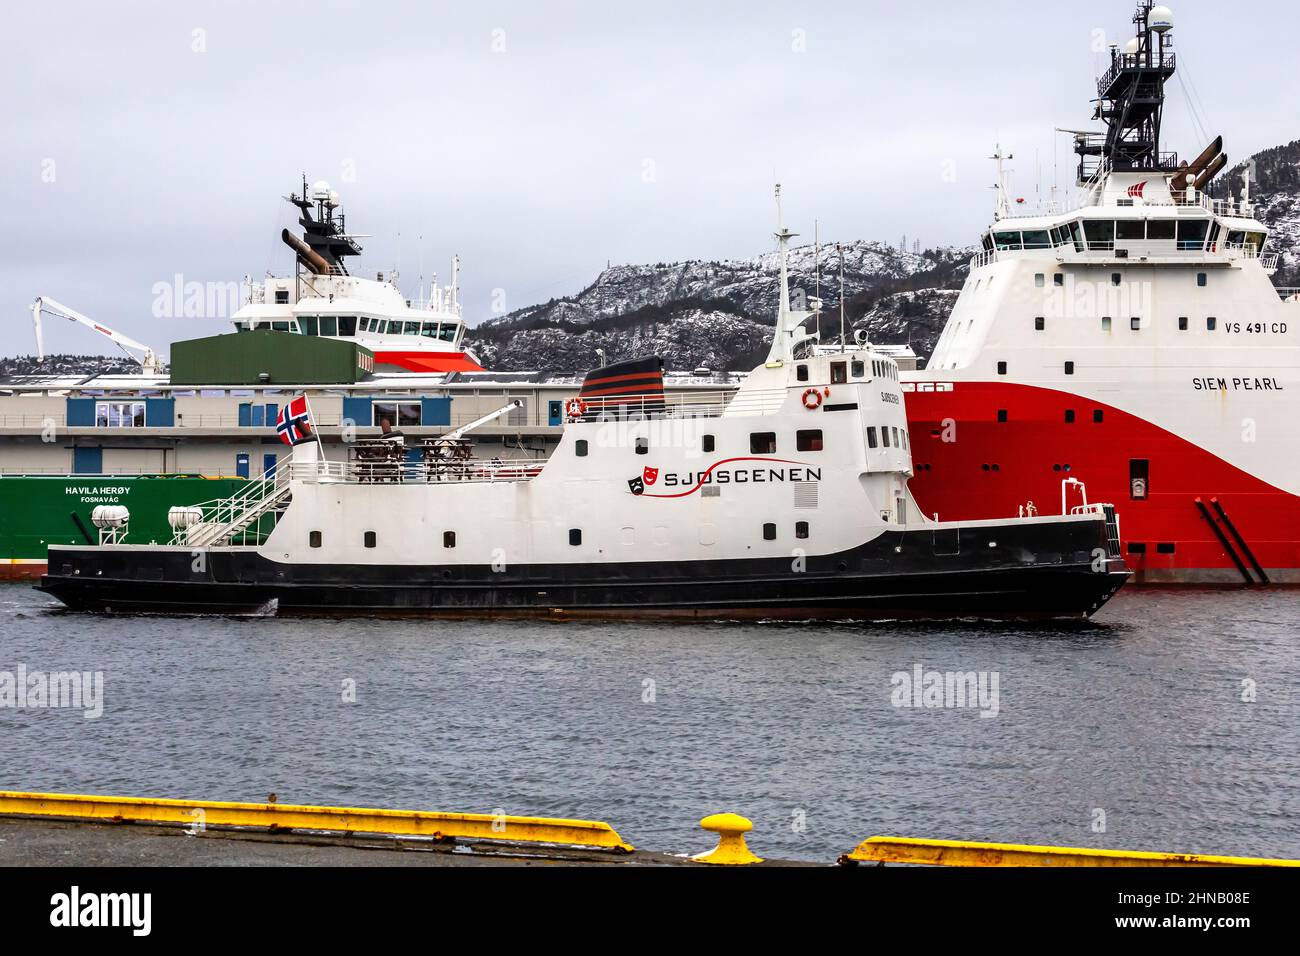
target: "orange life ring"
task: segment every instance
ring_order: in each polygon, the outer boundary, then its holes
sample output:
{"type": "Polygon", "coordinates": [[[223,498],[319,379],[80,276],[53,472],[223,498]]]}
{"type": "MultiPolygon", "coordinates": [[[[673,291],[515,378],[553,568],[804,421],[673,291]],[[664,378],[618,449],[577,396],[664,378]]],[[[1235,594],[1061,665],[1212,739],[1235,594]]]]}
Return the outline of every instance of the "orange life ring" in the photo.
{"type": "Polygon", "coordinates": [[[816,410],[822,403],[822,394],[816,388],[807,388],[802,395],[802,403],[807,410],[816,410]]]}
{"type": "Polygon", "coordinates": [[[573,397],[568,400],[566,404],[566,413],[571,420],[579,419],[585,416],[588,408],[587,403],[578,397],[573,397]]]}

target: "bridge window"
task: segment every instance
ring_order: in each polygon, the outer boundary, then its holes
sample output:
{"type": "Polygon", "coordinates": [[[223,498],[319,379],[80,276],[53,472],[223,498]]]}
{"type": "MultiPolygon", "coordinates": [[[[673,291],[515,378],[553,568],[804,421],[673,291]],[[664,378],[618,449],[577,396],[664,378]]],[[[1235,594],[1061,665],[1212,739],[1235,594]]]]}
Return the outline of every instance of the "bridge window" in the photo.
{"type": "Polygon", "coordinates": [[[420,321],[406,321],[402,323],[402,334],[409,336],[418,336],[420,331],[421,325],[420,321]]]}
{"type": "Polygon", "coordinates": [[[438,339],[439,327],[439,323],[435,321],[427,321],[422,323],[421,328],[421,336],[425,338],[434,339],[438,339]]]}
{"type": "Polygon", "coordinates": [[[763,523],[763,540],[775,540],[777,536],[776,523],[763,523]]]}
{"type": "Polygon", "coordinates": [[[372,403],[372,424],[379,427],[385,419],[393,427],[411,426],[417,426],[421,424],[421,405],[420,401],[406,402],[377,402],[372,403]]]}
{"type": "Polygon", "coordinates": [[[1038,230],[1036,231],[1026,231],[1022,232],[1023,242],[1024,249],[1041,249],[1050,248],[1052,244],[1047,230],[1038,230]]]}
{"type": "Polygon", "coordinates": [[[819,451],[823,450],[823,435],[822,430],[818,429],[812,430],[797,430],[796,440],[797,451],[819,451]]]}
{"type": "Polygon", "coordinates": [[[338,335],[345,337],[354,337],[357,329],[357,316],[340,316],[338,319],[338,335]]]}
{"type": "Polygon", "coordinates": [[[439,337],[441,340],[451,342],[455,340],[459,326],[455,324],[444,324],[440,326],[439,337]]]}
{"type": "Polygon", "coordinates": [[[1116,240],[1126,241],[1141,240],[1145,239],[1145,220],[1121,220],[1116,223],[1116,240]]]}
{"type": "Polygon", "coordinates": [[[1016,251],[1022,249],[1021,235],[1019,231],[1013,232],[994,232],[994,241],[997,249],[1001,251],[1015,250],[1016,251]]]}
{"type": "Polygon", "coordinates": [[[320,336],[334,337],[338,335],[338,316],[320,316],[320,336]]]}
{"type": "Polygon", "coordinates": [[[305,316],[298,316],[298,325],[301,334],[315,336],[319,334],[318,319],[316,316],[305,316]]]}
{"type": "Polygon", "coordinates": [[[1147,221],[1147,240],[1173,240],[1175,236],[1175,221],[1171,219],[1155,219],[1147,221]]]}
{"type": "Polygon", "coordinates": [[[809,371],[806,364],[800,364],[796,366],[796,380],[800,382],[805,382],[809,380],[809,371]]]}
{"type": "Polygon", "coordinates": [[[1087,248],[1091,250],[1108,250],[1113,247],[1115,235],[1115,225],[1113,220],[1086,220],[1083,225],[1087,248]]]}
{"type": "Polygon", "coordinates": [[[287,332],[290,331],[290,323],[287,321],[272,321],[271,326],[273,331],[287,332]]]}
{"type": "Polygon", "coordinates": [[[776,434],[773,432],[765,432],[763,433],[751,433],[750,438],[750,448],[751,454],[775,454],[776,450],[776,434]]]}
{"type": "Polygon", "coordinates": [[[847,363],[842,361],[838,362],[832,362],[830,366],[830,380],[831,384],[843,384],[847,383],[847,363]]]}
{"type": "Polygon", "coordinates": [[[1177,248],[1181,250],[1198,250],[1203,248],[1208,231],[1208,220],[1179,220],[1176,225],[1177,248]]]}
{"type": "Polygon", "coordinates": [[[850,374],[854,379],[861,378],[865,375],[865,363],[860,360],[855,360],[851,362],[850,374]]]}

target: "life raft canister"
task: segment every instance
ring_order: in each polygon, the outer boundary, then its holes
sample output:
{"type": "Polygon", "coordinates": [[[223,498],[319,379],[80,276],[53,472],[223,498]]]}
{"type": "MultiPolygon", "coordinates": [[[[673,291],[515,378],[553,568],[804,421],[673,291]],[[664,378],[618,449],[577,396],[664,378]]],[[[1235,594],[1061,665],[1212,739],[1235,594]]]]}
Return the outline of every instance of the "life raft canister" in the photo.
{"type": "Polygon", "coordinates": [[[807,388],[802,395],[802,404],[809,410],[816,410],[822,403],[823,397],[821,392],[814,388],[807,388]]]}

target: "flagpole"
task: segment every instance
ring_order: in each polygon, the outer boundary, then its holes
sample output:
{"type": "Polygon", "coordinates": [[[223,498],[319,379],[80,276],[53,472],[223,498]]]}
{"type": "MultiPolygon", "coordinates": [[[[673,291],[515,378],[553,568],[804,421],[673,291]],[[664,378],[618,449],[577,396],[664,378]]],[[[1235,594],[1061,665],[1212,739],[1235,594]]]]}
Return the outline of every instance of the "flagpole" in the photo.
{"type": "Polygon", "coordinates": [[[316,439],[321,461],[328,461],[324,449],[323,444],[317,424],[317,421],[311,406],[308,394],[304,390],[303,394],[304,402],[307,409],[309,421],[311,423],[312,433],[316,439]]]}

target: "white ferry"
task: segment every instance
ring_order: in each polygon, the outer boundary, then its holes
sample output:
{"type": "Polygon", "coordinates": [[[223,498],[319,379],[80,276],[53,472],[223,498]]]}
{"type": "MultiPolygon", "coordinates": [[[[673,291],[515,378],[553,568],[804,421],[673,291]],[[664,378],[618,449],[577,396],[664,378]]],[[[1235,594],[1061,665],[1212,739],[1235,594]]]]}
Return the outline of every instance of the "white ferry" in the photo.
{"type": "MultiPolygon", "coordinates": [[[[780,225],[780,305],[770,355],[726,400],[713,404],[664,393],[659,359],[632,360],[591,371],[565,410],[567,419],[553,454],[531,464],[477,459],[463,436],[475,423],[421,444],[392,433],[351,446],[348,460],[329,460],[311,437],[294,445],[292,461],[230,498],[173,510],[170,545],[131,545],[129,508],[98,514],[99,546],[52,546],[40,588],[75,609],[109,611],[487,616],[725,618],[1080,618],[1094,613],[1128,577],[1118,553],[1119,519],[1108,504],[1072,503],[1062,514],[937,523],[920,512],[908,489],[912,466],[898,364],[865,343],[836,353],[820,350],[803,324],[814,313],[791,310],[785,265],[790,232],[780,225]]],[[[1082,491],[1068,478],[1061,491],[1082,491]]]]}

